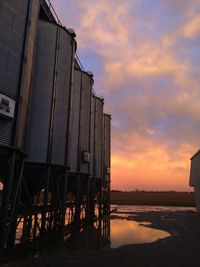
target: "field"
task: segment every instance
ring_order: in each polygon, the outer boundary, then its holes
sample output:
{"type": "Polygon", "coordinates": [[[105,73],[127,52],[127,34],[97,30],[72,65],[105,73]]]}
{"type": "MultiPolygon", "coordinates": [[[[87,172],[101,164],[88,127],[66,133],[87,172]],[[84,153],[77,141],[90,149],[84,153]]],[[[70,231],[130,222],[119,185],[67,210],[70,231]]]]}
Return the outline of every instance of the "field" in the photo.
{"type": "Polygon", "coordinates": [[[194,207],[195,205],[195,200],[194,193],[192,192],[176,192],[172,191],[162,192],[157,192],[149,191],[151,192],[143,191],[122,192],[120,191],[111,191],[111,204],[126,205],[148,205],[167,206],[194,207]]]}

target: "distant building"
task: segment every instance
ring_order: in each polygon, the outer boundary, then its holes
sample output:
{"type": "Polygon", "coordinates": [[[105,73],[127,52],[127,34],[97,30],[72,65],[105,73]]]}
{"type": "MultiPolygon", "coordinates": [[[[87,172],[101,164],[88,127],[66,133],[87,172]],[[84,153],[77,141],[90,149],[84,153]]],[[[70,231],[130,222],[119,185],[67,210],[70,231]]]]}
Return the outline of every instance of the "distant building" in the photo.
{"type": "Polygon", "coordinates": [[[198,150],[191,158],[190,178],[189,185],[193,187],[194,187],[195,197],[196,204],[196,208],[197,212],[200,212],[200,150],[198,150]]]}

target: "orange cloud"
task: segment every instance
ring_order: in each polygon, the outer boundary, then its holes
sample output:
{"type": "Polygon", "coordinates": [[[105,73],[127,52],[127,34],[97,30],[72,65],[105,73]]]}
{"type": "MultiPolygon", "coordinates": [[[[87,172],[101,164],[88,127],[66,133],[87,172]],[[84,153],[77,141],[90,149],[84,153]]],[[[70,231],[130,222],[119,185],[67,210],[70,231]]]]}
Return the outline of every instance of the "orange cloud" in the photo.
{"type": "Polygon", "coordinates": [[[115,189],[121,188],[124,190],[145,189],[148,190],[173,190],[177,188],[184,191],[190,189],[188,185],[188,175],[189,163],[188,156],[191,155],[187,152],[181,153],[180,157],[174,161],[170,161],[170,156],[164,150],[159,147],[158,148],[152,147],[146,151],[141,154],[137,154],[129,155],[129,157],[124,157],[124,155],[116,154],[114,152],[112,159],[112,188],[115,189]]]}
{"type": "Polygon", "coordinates": [[[183,31],[185,36],[185,37],[192,38],[196,37],[196,35],[200,34],[200,15],[192,17],[189,21],[188,21],[184,27],[183,31]]]}
{"type": "Polygon", "coordinates": [[[199,102],[200,96],[199,86],[200,82],[199,71],[200,50],[197,38],[200,33],[200,18],[199,14],[200,6],[199,0],[192,0],[188,1],[176,0],[152,1],[152,5],[148,6],[148,1],[117,0],[113,1],[105,0],[100,1],[84,0],[52,0],[60,11],[65,24],[74,27],[77,33],[79,55],[86,51],[94,54],[100,59],[97,63],[94,59],[91,65],[101,65],[101,73],[95,73],[95,90],[105,97],[106,109],[113,116],[112,127],[112,187],[116,189],[166,189],[189,190],[188,184],[189,162],[190,156],[199,148],[200,114],[199,102]],[[62,7],[66,2],[66,9],[62,7]]]}
{"type": "Polygon", "coordinates": [[[128,28],[121,22],[126,21],[127,7],[128,1],[124,1],[122,5],[119,1],[109,2],[109,4],[107,0],[104,0],[94,3],[90,1],[78,1],[79,6],[82,10],[82,14],[80,16],[80,22],[81,28],[77,30],[78,35],[81,40],[79,44],[82,49],[85,45],[90,46],[92,44],[91,48],[94,48],[94,44],[99,47],[110,46],[114,46],[119,47],[123,43],[127,43],[128,39],[128,28]]]}

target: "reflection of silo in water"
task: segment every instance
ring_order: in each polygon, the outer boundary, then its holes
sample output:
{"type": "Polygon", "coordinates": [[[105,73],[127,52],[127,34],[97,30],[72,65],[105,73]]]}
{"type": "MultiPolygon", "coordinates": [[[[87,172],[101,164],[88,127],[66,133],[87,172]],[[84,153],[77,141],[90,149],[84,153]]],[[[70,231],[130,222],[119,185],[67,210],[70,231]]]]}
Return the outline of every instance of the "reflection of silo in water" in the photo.
{"type": "Polygon", "coordinates": [[[50,201],[49,196],[52,196],[51,202],[54,204],[55,212],[60,213],[60,210],[65,207],[58,206],[58,202],[64,204],[62,200],[65,194],[66,185],[67,165],[68,141],[71,98],[71,90],[73,63],[76,43],[72,35],[65,29],[58,25],[44,21],[40,21],[39,24],[33,80],[33,84],[30,109],[30,117],[28,126],[27,145],[27,152],[28,156],[26,162],[24,175],[26,185],[23,192],[22,201],[27,202],[32,199],[39,192],[44,189],[43,200],[44,207],[43,216],[45,222],[48,201],[50,201]]]}
{"type": "Polygon", "coordinates": [[[68,246],[72,249],[95,249],[106,248],[110,248],[110,218],[109,216],[105,216],[100,219],[92,223],[90,222],[89,224],[85,225],[80,229],[77,228],[75,231],[72,231],[66,240],[67,242],[67,246],[68,246]]]}
{"type": "Polygon", "coordinates": [[[91,102],[93,81],[93,77],[92,73],[79,70],[74,70],[74,84],[72,100],[72,112],[71,125],[70,146],[69,155],[70,177],[69,190],[74,193],[76,200],[76,219],[78,220],[80,216],[81,208],[81,202],[84,202],[86,200],[87,190],[87,186],[89,181],[90,171],[90,134],[91,112],[91,102]],[[87,179],[88,181],[83,180],[87,179]]]}
{"type": "Polygon", "coordinates": [[[17,0],[13,1],[0,1],[0,45],[1,49],[0,58],[0,176],[4,185],[1,209],[1,234],[0,238],[1,242],[0,246],[3,247],[9,238],[10,232],[15,232],[15,222],[17,210],[18,196],[20,184],[20,180],[23,167],[23,160],[24,144],[26,131],[28,110],[32,70],[36,31],[39,9],[39,0],[17,0]]]}

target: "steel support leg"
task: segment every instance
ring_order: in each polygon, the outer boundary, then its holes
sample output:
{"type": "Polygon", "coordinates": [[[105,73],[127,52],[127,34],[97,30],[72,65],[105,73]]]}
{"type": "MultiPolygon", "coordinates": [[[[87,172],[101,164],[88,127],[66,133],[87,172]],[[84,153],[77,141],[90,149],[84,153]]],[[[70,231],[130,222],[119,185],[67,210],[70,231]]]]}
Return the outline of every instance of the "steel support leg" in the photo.
{"type": "Polygon", "coordinates": [[[43,234],[45,232],[46,228],[46,224],[47,218],[46,219],[47,209],[48,201],[49,189],[49,185],[51,173],[51,167],[48,166],[47,172],[46,181],[44,189],[43,204],[42,220],[41,229],[41,233],[43,234]]]}
{"type": "Polygon", "coordinates": [[[75,201],[75,219],[76,223],[79,223],[80,219],[80,214],[81,208],[80,210],[81,206],[80,208],[81,204],[81,189],[80,191],[81,187],[80,189],[81,185],[80,176],[77,176],[76,181],[76,187],[75,192],[76,190],[75,201]]]}

